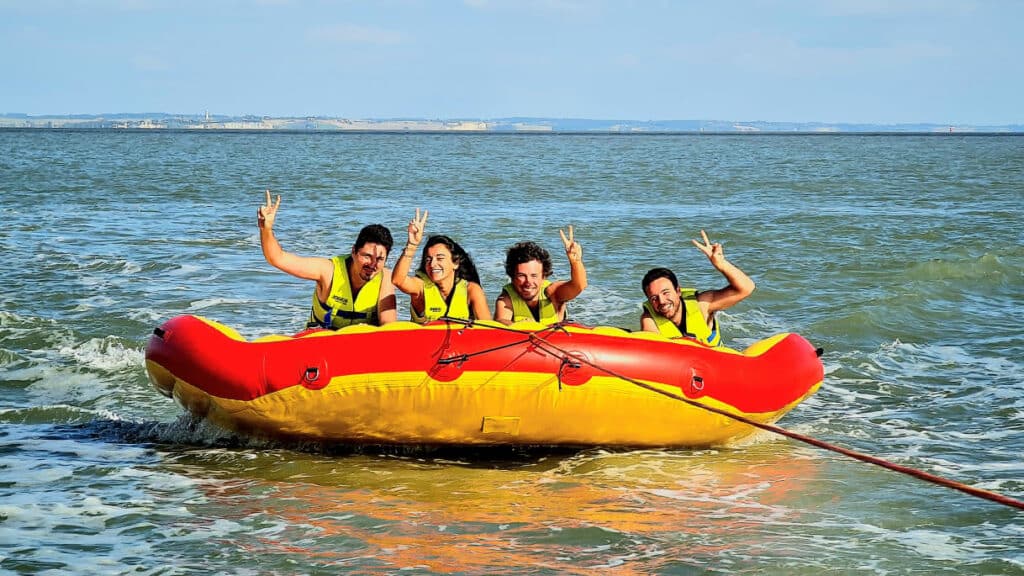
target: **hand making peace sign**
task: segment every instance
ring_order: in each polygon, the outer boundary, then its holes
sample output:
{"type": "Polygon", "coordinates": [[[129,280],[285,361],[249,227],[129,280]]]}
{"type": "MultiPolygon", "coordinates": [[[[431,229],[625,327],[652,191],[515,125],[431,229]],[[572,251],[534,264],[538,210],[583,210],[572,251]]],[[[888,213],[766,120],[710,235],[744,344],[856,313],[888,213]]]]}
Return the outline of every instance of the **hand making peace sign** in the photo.
{"type": "Polygon", "coordinates": [[[572,225],[568,225],[568,235],[561,229],[559,230],[560,236],[568,258],[571,262],[578,262],[582,260],[582,248],[580,244],[574,240],[574,229],[572,225]]]}
{"type": "Polygon", "coordinates": [[[417,208],[414,218],[409,222],[408,229],[408,243],[412,246],[418,246],[422,240],[429,212],[426,210],[423,211],[421,216],[419,207],[417,208]]]}
{"type": "Polygon", "coordinates": [[[281,196],[278,195],[275,203],[272,203],[270,189],[266,189],[266,204],[259,206],[257,211],[258,215],[258,226],[261,228],[272,229],[275,220],[276,214],[281,202],[281,196]]]}
{"type": "Polygon", "coordinates": [[[701,230],[703,244],[695,240],[691,240],[693,244],[707,256],[712,264],[717,268],[725,261],[724,251],[721,243],[711,243],[708,236],[704,230],[701,230]]]}

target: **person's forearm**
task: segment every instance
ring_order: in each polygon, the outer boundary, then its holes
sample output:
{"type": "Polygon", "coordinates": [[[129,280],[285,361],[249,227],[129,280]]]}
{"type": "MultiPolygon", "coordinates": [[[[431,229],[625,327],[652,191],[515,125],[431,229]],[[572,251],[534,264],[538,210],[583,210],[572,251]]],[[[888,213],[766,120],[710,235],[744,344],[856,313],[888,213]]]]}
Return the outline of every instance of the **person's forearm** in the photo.
{"type": "Polygon", "coordinates": [[[754,291],[755,287],[755,283],[749,276],[736,266],[727,260],[723,259],[721,265],[717,267],[718,271],[726,278],[732,288],[743,295],[748,295],[754,291]]]}
{"type": "Polygon", "coordinates": [[[407,243],[400,254],[391,275],[392,283],[401,290],[406,291],[406,283],[418,245],[407,243]]]}
{"type": "Polygon", "coordinates": [[[270,265],[278,266],[281,258],[284,252],[273,233],[272,228],[266,227],[260,228],[260,238],[262,251],[265,258],[270,265]]]}
{"type": "Polygon", "coordinates": [[[574,260],[570,260],[570,283],[577,293],[572,297],[574,297],[583,291],[588,286],[587,273],[585,267],[581,259],[576,259],[574,260]]]}
{"type": "Polygon", "coordinates": [[[570,258],[570,271],[571,273],[569,281],[561,281],[557,283],[557,287],[553,286],[549,288],[549,296],[558,302],[563,303],[570,301],[577,297],[587,286],[587,275],[585,267],[580,259],[574,259],[570,258]]]}

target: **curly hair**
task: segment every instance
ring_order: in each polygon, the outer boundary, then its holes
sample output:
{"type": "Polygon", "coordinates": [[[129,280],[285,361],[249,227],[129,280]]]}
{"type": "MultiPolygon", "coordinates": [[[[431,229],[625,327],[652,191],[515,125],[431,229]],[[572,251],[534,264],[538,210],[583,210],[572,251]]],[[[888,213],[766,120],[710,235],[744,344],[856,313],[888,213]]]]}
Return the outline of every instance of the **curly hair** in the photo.
{"type": "Polygon", "coordinates": [[[543,270],[543,277],[547,278],[553,271],[551,259],[547,250],[531,241],[517,243],[507,250],[505,265],[505,271],[509,277],[514,279],[518,265],[534,260],[538,261],[542,264],[543,270]]]}
{"type": "Polygon", "coordinates": [[[356,251],[363,247],[365,244],[372,243],[378,244],[384,246],[388,255],[393,245],[393,239],[390,230],[386,227],[380,224],[371,224],[362,228],[351,250],[356,251]]]}
{"type": "Polygon", "coordinates": [[[422,251],[419,271],[426,274],[427,260],[427,253],[430,248],[435,245],[442,244],[446,246],[451,254],[453,263],[458,265],[456,272],[456,277],[473,283],[480,284],[479,276],[477,270],[473,261],[469,254],[456,242],[449,237],[444,235],[436,235],[429,237],[422,251]]]}

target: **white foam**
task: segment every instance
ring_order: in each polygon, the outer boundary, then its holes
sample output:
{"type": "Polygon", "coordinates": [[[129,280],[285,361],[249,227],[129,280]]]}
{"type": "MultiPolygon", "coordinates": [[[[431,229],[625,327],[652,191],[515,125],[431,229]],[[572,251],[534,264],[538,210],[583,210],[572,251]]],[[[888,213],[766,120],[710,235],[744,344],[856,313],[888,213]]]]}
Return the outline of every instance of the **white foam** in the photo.
{"type": "Polygon", "coordinates": [[[77,365],[83,367],[108,371],[114,371],[128,369],[135,369],[144,363],[144,355],[142,350],[138,348],[126,348],[118,338],[111,336],[103,338],[93,338],[85,342],[71,345],[64,345],[58,348],[57,352],[77,365]]]}
{"type": "Polygon", "coordinates": [[[251,304],[252,300],[232,298],[213,297],[211,298],[206,298],[194,301],[190,303],[189,310],[196,311],[202,310],[216,306],[251,304]]]}
{"type": "Polygon", "coordinates": [[[73,333],[67,325],[51,318],[24,316],[13,314],[2,314],[0,318],[0,326],[6,330],[5,339],[30,339],[40,341],[32,349],[24,351],[26,356],[37,357],[42,357],[48,347],[52,347],[64,342],[73,342],[73,333]]]}
{"type": "Polygon", "coordinates": [[[13,324],[26,324],[27,322],[25,318],[17,313],[6,310],[0,309],[0,327],[6,328],[13,324]]]}
{"type": "Polygon", "coordinates": [[[947,532],[940,532],[933,530],[914,529],[900,532],[889,532],[886,537],[899,541],[919,555],[937,560],[953,562],[962,562],[972,559],[972,553],[966,549],[947,532]]]}
{"type": "Polygon", "coordinates": [[[129,275],[140,273],[142,268],[138,263],[124,258],[116,257],[97,257],[89,260],[80,265],[81,268],[98,268],[103,269],[112,268],[112,272],[129,275]]]}
{"type": "Polygon", "coordinates": [[[165,311],[155,309],[146,307],[147,308],[135,308],[126,310],[122,313],[129,319],[144,324],[150,324],[155,325],[167,319],[167,315],[165,311]]]}
{"type": "MultiPolygon", "coordinates": [[[[1019,435],[1020,431],[1005,428],[1003,429],[987,429],[982,432],[966,432],[958,430],[947,431],[945,434],[952,438],[977,442],[992,442],[1014,437],[1019,435]]],[[[1024,470],[1024,465],[1021,469],[1024,470]]]]}
{"type": "MultiPolygon", "coordinates": [[[[240,438],[223,429],[216,426],[203,419],[198,419],[188,413],[179,413],[176,421],[155,424],[149,433],[155,441],[164,443],[194,445],[214,445],[227,441],[238,442],[253,448],[265,446],[267,442],[256,439],[240,438]]],[[[243,453],[244,457],[256,457],[248,453],[243,453]]]]}
{"type": "Polygon", "coordinates": [[[106,294],[97,294],[89,297],[78,299],[70,312],[82,312],[99,309],[108,309],[114,307],[120,302],[106,294]]]}
{"type": "Polygon", "coordinates": [[[770,335],[794,331],[793,327],[786,318],[772,316],[759,309],[734,309],[717,312],[716,316],[730,342],[730,346],[741,350],[757,341],[770,335]]]}
{"type": "Polygon", "coordinates": [[[766,430],[758,429],[747,436],[737,439],[729,441],[726,446],[731,449],[749,448],[756,445],[765,444],[785,440],[782,435],[766,430]]]}
{"type": "Polygon", "coordinates": [[[631,299],[623,296],[621,291],[597,286],[589,286],[577,299],[568,304],[570,319],[586,325],[596,326],[601,325],[614,325],[634,329],[638,328],[641,309],[637,299],[631,299]]]}
{"type": "Polygon", "coordinates": [[[93,374],[73,372],[50,366],[37,366],[25,372],[37,372],[36,380],[26,389],[36,403],[45,405],[64,404],[71,403],[76,404],[87,403],[109,394],[114,385],[93,374]]]}
{"type": "Polygon", "coordinates": [[[863,367],[875,374],[886,373],[896,374],[904,378],[921,378],[934,377],[938,370],[947,371],[951,370],[968,375],[997,375],[1024,382],[1024,364],[1005,356],[994,357],[973,355],[962,347],[943,345],[905,343],[898,340],[883,345],[875,352],[867,357],[872,362],[863,367]]]}

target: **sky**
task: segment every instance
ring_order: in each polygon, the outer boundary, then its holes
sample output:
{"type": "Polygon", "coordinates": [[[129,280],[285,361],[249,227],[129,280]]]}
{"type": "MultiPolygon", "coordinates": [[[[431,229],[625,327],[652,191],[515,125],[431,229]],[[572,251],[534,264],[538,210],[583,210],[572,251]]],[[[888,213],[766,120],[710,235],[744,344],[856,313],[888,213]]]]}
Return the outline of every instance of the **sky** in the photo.
{"type": "Polygon", "coordinates": [[[1024,123],[1024,0],[439,0],[0,0],[0,113],[54,114],[165,113],[298,117],[472,119],[523,117],[647,120],[705,120],[892,124],[913,123],[990,126],[1024,123]]]}

